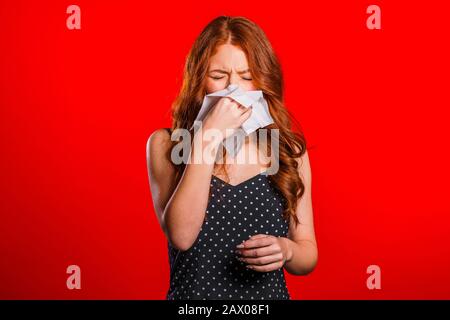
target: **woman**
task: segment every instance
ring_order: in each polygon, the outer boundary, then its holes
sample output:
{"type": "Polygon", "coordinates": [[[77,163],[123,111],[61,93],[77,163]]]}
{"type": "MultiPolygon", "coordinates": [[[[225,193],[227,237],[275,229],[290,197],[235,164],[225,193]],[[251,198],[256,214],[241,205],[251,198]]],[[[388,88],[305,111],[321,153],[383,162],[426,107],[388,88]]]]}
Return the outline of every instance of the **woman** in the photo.
{"type": "MultiPolygon", "coordinates": [[[[254,23],[246,18],[220,16],[209,23],[196,40],[187,57],[181,91],[172,108],[173,123],[171,129],[159,129],[152,134],[147,143],[147,156],[150,187],[158,220],[168,240],[170,271],[170,286],[166,296],[167,300],[182,299],[290,299],[283,270],[295,275],[309,274],[316,266],[318,254],[313,223],[310,165],[304,136],[291,130],[292,118],[283,104],[283,82],[279,62],[264,32],[254,23]],[[174,163],[172,150],[179,142],[172,141],[170,133],[177,129],[191,129],[206,94],[227,88],[231,83],[245,90],[262,90],[274,122],[264,129],[279,129],[278,172],[268,176],[267,162],[232,164],[224,149],[225,164],[215,161],[221,142],[237,130],[252,115],[252,109],[240,105],[230,97],[220,98],[202,122],[202,133],[189,131],[192,141],[188,159],[207,154],[206,148],[212,148],[210,161],[174,163]],[[222,133],[222,139],[212,140],[206,138],[205,132],[213,129],[222,133]]],[[[255,141],[248,136],[239,152],[261,156],[262,152],[255,141]]],[[[269,140],[274,139],[268,130],[269,140]]]]}

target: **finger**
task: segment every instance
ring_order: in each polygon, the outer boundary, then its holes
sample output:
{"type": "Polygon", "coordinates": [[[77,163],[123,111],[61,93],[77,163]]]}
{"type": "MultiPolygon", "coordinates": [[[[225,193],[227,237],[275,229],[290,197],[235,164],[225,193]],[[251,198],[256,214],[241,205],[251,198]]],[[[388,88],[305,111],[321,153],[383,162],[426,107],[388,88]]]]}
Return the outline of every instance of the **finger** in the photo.
{"type": "Polygon", "coordinates": [[[251,108],[250,106],[246,111],[242,112],[240,116],[239,121],[243,122],[242,123],[246,121],[250,118],[252,113],[251,108]]]}
{"type": "Polygon", "coordinates": [[[239,260],[244,262],[250,265],[265,265],[276,262],[281,261],[283,261],[283,255],[280,251],[278,253],[255,258],[240,258],[239,260]]]}
{"type": "Polygon", "coordinates": [[[235,111],[239,112],[236,114],[239,116],[241,116],[246,113],[246,108],[240,104],[234,101],[233,100],[231,107],[233,110],[231,111],[235,111]]]}
{"type": "Polygon", "coordinates": [[[252,270],[260,272],[268,272],[272,271],[277,270],[283,267],[283,261],[280,261],[269,264],[259,266],[255,265],[247,265],[246,267],[252,270]]]}
{"type": "Polygon", "coordinates": [[[279,253],[268,256],[256,258],[246,258],[240,260],[250,265],[261,266],[268,264],[275,263],[273,262],[283,261],[283,255],[281,252],[279,253]]]}
{"type": "Polygon", "coordinates": [[[234,99],[230,97],[225,97],[226,99],[226,103],[224,104],[230,107],[238,107],[242,106],[239,102],[234,99]]]}
{"type": "Polygon", "coordinates": [[[281,261],[282,263],[283,259],[283,255],[280,251],[279,253],[271,255],[255,258],[245,258],[239,259],[242,261],[250,265],[265,265],[281,261]]]}
{"type": "Polygon", "coordinates": [[[252,110],[252,106],[248,107],[247,107],[240,105],[243,110],[243,115],[249,113],[251,113],[252,110]]]}
{"type": "Polygon", "coordinates": [[[265,237],[256,239],[250,239],[245,241],[241,244],[237,246],[237,248],[242,249],[254,248],[267,246],[272,244],[276,242],[276,241],[275,237],[271,236],[267,236],[269,237],[265,237]]]}
{"type": "Polygon", "coordinates": [[[253,249],[242,249],[237,252],[241,257],[248,258],[253,258],[266,256],[275,254],[281,252],[281,250],[278,245],[273,244],[272,245],[264,247],[253,249]]]}
{"type": "Polygon", "coordinates": [[[245,111],[247,108],[241,104],[237,102],[236,103],[237,107],[242,110],[245,111]]]}
{"type": "Polygon", "coordinates": [[[233,103],[236,102],[235,100],[230,97],[226,96],[227,97],[223,97],[224,101],[224,105],[228,105],[233,103]]]}
{"type": "Polygon", "coordinates": [[[230,98],[229,106],[230,105],[232,107],[237,107],[242,106],[235,100],[230,98]]]}
{"type": "MultiPolygon", "coordinates": [[[[271,235],[263,234],[258,234],[250,236],[248,240],[253,239],[255,239],[267,237],[271,235]]],[[[242,248],[239,246],[243,245],[241,244],[236,247],[238,248],[242,248]]]]}
{"type": "Polygon", "coordinates": [[[263,238],[265,237],[272,236],[268,234],[254,234],[256,235],[252,235],[248,238],[251,239],[263,238]]]}
{"type": "Polygon", "coordinates": [[[265,234],[257,234],[252,236],[248,239],[253,239],[262,238],[270,236],[271,235],[265,234]]]}
{"type": "Polygon", "coordinates": [[[240,111],[241,113],[241,117],[244,113],[245,115],[248,110],[248,108],[236,102],[235,101],[236,107],[236,109],[240,111]]]}

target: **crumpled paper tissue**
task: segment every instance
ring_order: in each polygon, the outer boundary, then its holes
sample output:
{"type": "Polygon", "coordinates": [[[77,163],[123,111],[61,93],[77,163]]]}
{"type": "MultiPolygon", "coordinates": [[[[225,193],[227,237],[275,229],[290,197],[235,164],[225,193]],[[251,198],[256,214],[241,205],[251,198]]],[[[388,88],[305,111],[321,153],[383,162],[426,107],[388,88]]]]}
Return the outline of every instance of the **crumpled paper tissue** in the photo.
{"type": "Polygon", "coordinates": [[[235,84],[230,84],[227,88],[205,95],[202,105],[191,129],[197,126],[205,117],[218,100],[223,97],[229,97],[231,98],[246,108],[252,107],[252,111],[251,115],[241,126],[237,131],[222,142],[227,150],[233,157],[237,155],[243,144],[245,137],[258,129],[274,123],[274,121],[270,114],[268,104],[261,90],[246,91],[237,85],[235,84]],[[236,143],[233,142],[237,139],[236,143]]]}

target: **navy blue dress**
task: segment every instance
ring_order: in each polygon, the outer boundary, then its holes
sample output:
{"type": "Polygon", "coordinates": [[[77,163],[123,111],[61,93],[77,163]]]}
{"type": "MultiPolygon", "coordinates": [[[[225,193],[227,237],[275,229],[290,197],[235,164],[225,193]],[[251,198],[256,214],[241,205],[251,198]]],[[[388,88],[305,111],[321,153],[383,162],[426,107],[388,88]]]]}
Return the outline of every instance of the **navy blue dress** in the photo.
{"type": "Polygon", "coordinates": [[[246,263],[239,261],[235,252],[236,246],[253,235],[260,234],[268,234],[281,237],[287,237],[289,224],[282,216],[284,203],[282,194],[273,186],[269,178],[265,173],[261,173],[237,185],[231,185],[213,175],[211,179],[209,200],[204,221],[198,236],[191,248],[186,251],[180,251],[176,249],[168,242],[168,247],[170,270],[170,286],[166,296],[166,300],[207,300],[212,299],[223,300],[258,299],[287,300],[291,299],[286,284],[284,273],[284,268],[269,272],[260,272],[245,268],[246,263]]]}

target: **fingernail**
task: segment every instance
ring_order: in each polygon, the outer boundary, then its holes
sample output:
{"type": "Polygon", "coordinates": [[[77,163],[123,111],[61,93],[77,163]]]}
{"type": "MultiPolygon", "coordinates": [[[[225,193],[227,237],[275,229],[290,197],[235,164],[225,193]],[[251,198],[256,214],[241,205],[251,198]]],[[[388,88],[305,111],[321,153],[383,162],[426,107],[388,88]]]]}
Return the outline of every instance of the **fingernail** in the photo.
{"type": "Polygon", "coordinates": [[[240,244],[235,247],[239,248],[244,248],[244,245],[242,244],[240,244]]]}

